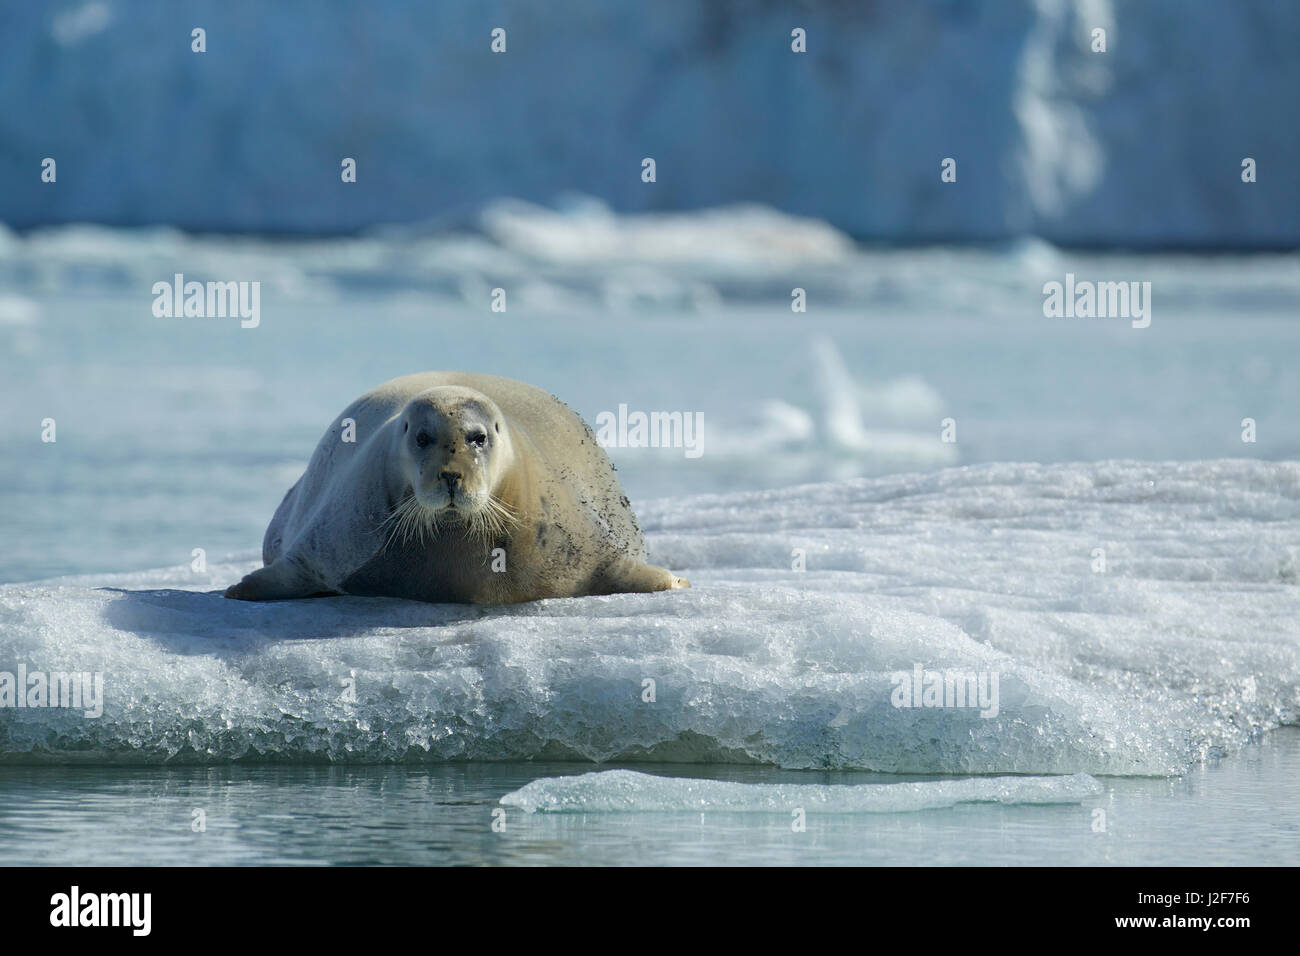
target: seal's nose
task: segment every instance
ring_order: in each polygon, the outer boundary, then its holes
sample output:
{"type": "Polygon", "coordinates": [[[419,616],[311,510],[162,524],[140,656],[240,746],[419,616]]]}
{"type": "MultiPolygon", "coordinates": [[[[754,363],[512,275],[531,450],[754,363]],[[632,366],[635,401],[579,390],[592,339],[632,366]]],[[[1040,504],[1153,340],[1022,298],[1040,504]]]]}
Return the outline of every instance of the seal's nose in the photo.
{"type": "Polygon", "coordinates": [[[440,479],[446,483],[449,492],[454,492],[459,485],[463,477],[460,472],[447,469],[443,469],[439,475],[440,479]]]}

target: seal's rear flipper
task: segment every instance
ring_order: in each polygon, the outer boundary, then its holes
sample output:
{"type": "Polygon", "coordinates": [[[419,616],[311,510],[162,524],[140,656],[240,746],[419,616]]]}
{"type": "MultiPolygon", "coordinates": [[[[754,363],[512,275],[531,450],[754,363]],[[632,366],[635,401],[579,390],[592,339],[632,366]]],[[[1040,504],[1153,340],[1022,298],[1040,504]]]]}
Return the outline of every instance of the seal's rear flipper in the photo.
{"type": "Polygon", "coordinates": [[[676,576],[670,571],[664,568],[650,565],[640,561],[625,558],[604,569],[597,587],[590,593],[645,593],[666,590],[689,588],[690,584],[686,578],[676,576]]]}
{"type": "Polygon", "coordinates": [[[241,581],[228,588],[223,595],[227,598],[249,601],[281,600],[310,597],[330,593],[329,589],[322,587],[319,581],[308,580],[288,561],[278,560],[245,576],[241,581]]]}

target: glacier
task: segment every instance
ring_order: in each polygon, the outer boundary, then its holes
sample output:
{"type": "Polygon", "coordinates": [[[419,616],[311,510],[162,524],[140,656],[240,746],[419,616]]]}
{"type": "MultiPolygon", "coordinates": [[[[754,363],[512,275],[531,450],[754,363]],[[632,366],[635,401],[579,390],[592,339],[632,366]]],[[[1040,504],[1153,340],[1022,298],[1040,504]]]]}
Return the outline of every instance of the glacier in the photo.
{"type": "Polygon", "coordinates": [[[1238,0],[1229,7],[1170,0],[1013,0],[973,4],[936,0],[871,4],[663,0],[652,6],[552,0],[543,13],[525,0],[431,4],[378,0],[361,9],[342,0],[265,4],[250,0],[197,0],[184,6],[118,0],[57,0],[41,4],[7,4],[0,40],[0,220],[15,228],[88,221],[120,226],[165,224],[196,231],[337,234],[396,221],[461,225],[499,195],[545,204],[574,189],[596,196],[621,213],[697,209],[750,201],[826,221],[857,238],[909,242],[974,241],[1036,235],[1058,244],[1278,249],[1300,243],[1300,185],[1289,173],[1300,147],[1293,100],[1300,83],[1300,8],[1285,0],[1238,0]],[[45,157],[59,162],[57,186],[40,181],[45,157]],[[343,157],[357,161],[357,182],[340,184],[343,157]],[[491,30],[507,30],[507,52],[491,53],[491,30]],[[657,182],[639,178],[644,156],[657,160],[657,182]],[[807,31],[807,53],[791,52],[792,29],[807,31]],[[191,52],[193,28],[207,30],[207,52],[191,52]],[[957,161],[957,182],[939,180],[944,158],[957,161]],[[1240,178],[1246,156],[1259,164],[1256,183],[1240,178]],[[1096,29],[1107,31],[1106,52],[1091,49],[1096,29]]]}

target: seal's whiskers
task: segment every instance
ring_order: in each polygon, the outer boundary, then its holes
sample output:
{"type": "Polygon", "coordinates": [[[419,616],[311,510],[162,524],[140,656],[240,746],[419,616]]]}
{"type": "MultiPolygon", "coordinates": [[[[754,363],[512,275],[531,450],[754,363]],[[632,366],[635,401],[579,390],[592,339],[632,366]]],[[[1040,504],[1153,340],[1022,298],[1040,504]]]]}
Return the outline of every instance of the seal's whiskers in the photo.
{"type": "Polygon", "coordinates": [[[381,533],[388,526],[384,548],[390,547],[396,540],[404,546],[414,539],[423,546],[426,536],[436,535],[438,523],[438,514],[425,508],[412,493],[402,500],[380,526],[381,533]]]}

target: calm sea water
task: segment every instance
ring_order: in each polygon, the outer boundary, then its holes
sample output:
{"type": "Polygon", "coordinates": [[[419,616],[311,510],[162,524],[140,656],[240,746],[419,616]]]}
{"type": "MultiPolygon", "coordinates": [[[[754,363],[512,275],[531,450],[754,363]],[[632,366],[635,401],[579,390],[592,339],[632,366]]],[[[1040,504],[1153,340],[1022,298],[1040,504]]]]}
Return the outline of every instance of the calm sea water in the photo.
{"type": "MultiPolygon", "coordinates": [[[[1207,763],[1181,778],[1103,778],[1104,793],[1079,805],[1009,806],[978,804],[906,813],[857,815],[808,814],[806,832],[794,832],[789,814],[661,813],[546,814],[507,810],[504,831],[493,830],[493,811],[502,795],[538,777],[591,771],[586,764],[456,764],[439,767],[300,768],[261,766],[186,769],[0,768],[0,861],[9,864],[244,864],[676,865],[1294,865],[1300,862],[1300,807],[1292,797],[1300,771],[1300,730],[1286,727],[1240,757],[1207,763]]],[[[927,778],[855,773],[795,773],[763,768],[636,765],[643,772],[739,781],[838,784],[894,782],[927,778]]]]}
{"type": "Polygon", "coordinates": [[[754,302],[689,312],[659,307],[622,312],[586,306],[558,312],[517,306],[503,315],[430,294],[332,290],[307,301],[267,285],[258,329],[241,329],[235,319],[155,319],[146,286],[98,290],[27,288],[9,299],[9,323],[0,321],[0,433],[7,451],[0,459],[0,583],[95,571],[114,572],[187,563],[195,546],[215,557],[259,546],[268,518],[302,469],[323,429],[349,400],[391,377],[430,368],[469,368],[520,378],[555,392],[591,422],[604,410],[703,412],[703,455],[687,459],[681,449],[613,449],[632,504],[663,496],[740,490],[992,461],[1089,461],[1101,459],[1300,458],[1300,270],[1290,258],[1255,267],[1263,275],[1246,283],[1232,266],[1133,259],[1110,264],[1069,256],[1042,274],[1157,275],[1151,326],[1134,330],[1126,320],[1046,319],[1034,277],[1017,258],[932,263],[909,287],[893,276],[901,264],[868,258],[841,271],[874,276],[883,289],[862,306],[811,304],[807,313],[754,302]],[[934,301],[934,288],[964,290],[962,302],[934,301]],[[39,441],[45,419],[57,422],[57,446],[39,441]],[[1245,417],[1257,423],[1254,443],[1241,441],[1245,417]],[[940,442],[944,420],[955,422],[955,443],[940,442]]]}

